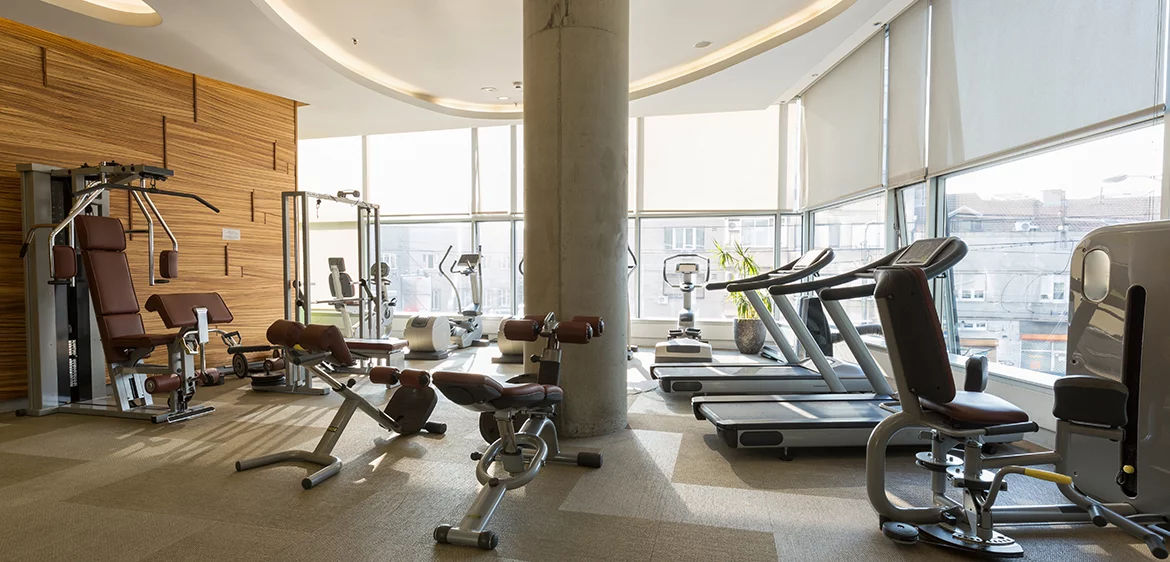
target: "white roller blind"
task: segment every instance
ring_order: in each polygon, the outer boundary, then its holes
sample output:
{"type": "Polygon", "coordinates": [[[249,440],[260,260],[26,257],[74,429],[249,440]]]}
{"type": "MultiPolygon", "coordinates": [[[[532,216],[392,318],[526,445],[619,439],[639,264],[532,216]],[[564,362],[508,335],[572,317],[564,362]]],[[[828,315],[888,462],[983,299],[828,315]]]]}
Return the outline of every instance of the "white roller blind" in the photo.
{"type": "Polygon", "coordinates": [[[1064,135],[1107,121],[1125,120],[1164,101],[1158,82],[1160,0],[983,0],[934,0],[932,13],[929,165],[931,176],[995,153],[1064,135]]]}
{"type": "Polygon", "coordinates": [[[883,37],[879,34],[870,39],[831,70],[803,94],[805,151],[805,200],[807,206],[815,206],[882,185],[881,157],[882,87],[883,78],[882,59],[883,37]]]}
{"type": "Polygon", "coordinates": [[[927,0],[919,0],[889,24],[889,67],[888,184],[894,187],[920,181],[926,176],[926,127],[927,57],[929,16],[927,0]]]}

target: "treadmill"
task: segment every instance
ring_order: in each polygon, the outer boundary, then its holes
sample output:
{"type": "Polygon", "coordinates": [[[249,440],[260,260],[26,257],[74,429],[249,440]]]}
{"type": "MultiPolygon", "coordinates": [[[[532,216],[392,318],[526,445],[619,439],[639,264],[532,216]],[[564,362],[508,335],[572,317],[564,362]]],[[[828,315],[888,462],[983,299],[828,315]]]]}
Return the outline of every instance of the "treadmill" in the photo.
{"type": "MultiPolygon", "coordinates": [[[[702,396],[691,399],[695,418],[709,420],[727,445],[734,448],[783,448],[782,460],[791,460],[788,448],[865,446],[874,427],[890,413],[880,407],[883,403],[897,402],[893,390],[881,372],[867,373],[875,393],[853,394],[838,392],[822,394],[779,395],[702,396]]],[[[773,286],[769,291],[772,295],[781,297],[808,291],[818,291],[827,311],[855,357],[873,359],[839,301],[873,296],[874,285],[844,286],[860,280],[872,280],[877,268],[892,265],[921,267],[929,278],[937,277],[950,269],[967,255],[967,245],[957,237],[919,240],[858,269],[835,276],[808,282],[773,286]]],[[[921,443],[920,431],[908,428],[896,435],[890,444],[903,445],[921,443]]]]}
{"type": "MultiPolygon", "coordinates": [[[[789,343],[759,294],[759,290],[803,281],[817,274],[834,259],[834,252],[827,248],[809,250],[798,259],[773,270],[748,278],[707,284],[707,289],[743,293],[762,321],[771,338],[777,345],[784,361],[768,363],[758,361],[733,363],[679,363],[650,365],[651,378],[658,379],[662,392],[677,394],[804,394],[838,392],[873,392],[874,388],[863,370],[871,369],[876,376],[882,377],[880,368],[871,361],[857,365],[826,356],[786,296],[770,296],[810,357],[802,359],[789,343]]],[[[763,356],[771,358],[767,351],[763,356]]]]}

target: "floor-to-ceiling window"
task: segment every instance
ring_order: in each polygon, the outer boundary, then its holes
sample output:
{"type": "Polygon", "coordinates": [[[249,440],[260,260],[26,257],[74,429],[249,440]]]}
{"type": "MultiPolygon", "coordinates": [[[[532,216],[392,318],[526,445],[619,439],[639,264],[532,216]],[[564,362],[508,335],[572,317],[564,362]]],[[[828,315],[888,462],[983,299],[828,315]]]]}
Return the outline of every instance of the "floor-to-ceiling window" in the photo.
{"type": "Polygon", "coordinates": [[[948,232],[966,241],[970,254],[953,271],[953,293],[960,353],[986,355],[998,363],[1061,375],[1065,368],[1069,304],[1071,255],[1078,242],[1093,229],[1108,225],[1159,219],[1161,209],[1163,129],[1161,124],[1129,130],[1032,156],[943,178],[948,232]]]}

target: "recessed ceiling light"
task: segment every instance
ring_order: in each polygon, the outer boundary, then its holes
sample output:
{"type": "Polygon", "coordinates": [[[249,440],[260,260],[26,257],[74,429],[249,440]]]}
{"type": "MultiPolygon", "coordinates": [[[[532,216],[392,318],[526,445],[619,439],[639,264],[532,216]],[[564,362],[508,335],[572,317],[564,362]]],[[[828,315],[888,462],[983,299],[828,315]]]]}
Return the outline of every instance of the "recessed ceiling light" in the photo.
{"type": "Polygon", "coordinates": [[[356,38],[352,38],[352,44],[356,46],[357,45],[358,45],[359,40],[355,37],[356,38]]]}
{"type": "Polygon", "coordinates": [[[496,91],[496,87],[486,86],[481,88],[482,91],[487,92],[492,92],[496,91]]]}
{"type": "Polygon", "coordinates": [[[148,4],[142,0],[42,0],[43,2],[98,19],[112,23],[130,26],[146,27],[159,25],[162,21],[161,16],[148,4]]]}
{"type": "Polygon", "coordinates": [[[523,85],[521,81],[514,81],[512,84],[515,90],[521,90],[523,89],[523,85]]]}
{"type": "Polygon", "coordinates": [[[694,45],[694,48],[701,49],[703,49],[709,47],[712,43],[713,42],[704,40],[699,42],[694,45]]]}
{"type": "Polygon", "coordinates": [[[506,96],[500,96],[496,99],[501,100],[507,100],[510,98],[506,96]]]}

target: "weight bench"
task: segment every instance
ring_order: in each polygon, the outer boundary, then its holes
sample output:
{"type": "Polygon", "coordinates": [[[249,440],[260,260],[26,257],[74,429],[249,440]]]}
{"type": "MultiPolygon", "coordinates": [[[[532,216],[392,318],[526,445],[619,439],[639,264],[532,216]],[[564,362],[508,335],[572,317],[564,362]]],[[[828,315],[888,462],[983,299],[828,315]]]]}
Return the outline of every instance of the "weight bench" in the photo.
{"type": "MultiPolygon", "coordinates": [[[[233,370],[240,379],[255,371],[263,374],[251,374],[252,382],[251,388],[255,391],[313,395],[327,395],[330,391],[328,387],[314,386],[314,372],[295,364],[290,364],[281,352],[287,347],[279,342],[284,341],[278,333],[275,340],[270,333],[268,339],[271,345],[243,346],[230,347],[228,351],[233,355],[233,370]],[[244,354],[260,352],[272,353],[274,350],[279,353],[262,361],[250,361],[244,354]]],[[[324,362],[329,371],[334,374],[357,375],[368,375],[372,369],[379,367],[404,368],[407,341],[395,338],[379,339],[339,338],[347,347],[342,359],[335,357],[324,362]]],[[[275,322],[270,330],[277,327],[275,322]]]]}
{"type": "MultiPolygon", "coordinates": [[[[184,421],[215,411],[211,406],[192,404],[200,372],[194,361],[197,356],[202,370],[206,371],[205,349],[211,324],[231,323],[232,314],[218,293],[153,295],[146,301],[145,310],[157,313],[171,333],[149,334],[145,331],[128,261],[124,252],[126,247],[124,229],[119,218],[95,216],[80,216],[75,219],[76,234],[111,382],[112,397],[80,403],[74,412],[149,420],[155,423],[184,421]],[[168,365],[144,364],[158,346],[167,346],[168,365]],[[170,393],[166,406],[153,404],[152,393],[170,393]]],[[[59,264],[54,278],[64,282],[76,274],[76,260],[67,259],[73,250],[67,246],[56,246],[53,253],[59,264]]],[[[167,250],[161,261],[164,278],[177,277],[177,253],[167,250]]]]}
{"type": "Polygon", "coordinates": [[[342,461],[331,452],[355,412],[359,409],[385,429],[404,435],[411,435],[423,430],[435,434],[445,434],[446,424],[427,421],[437,402],[435,391],[430,386],[430,375],[424,371],[389,367],[373,367],[367,373],[372,383],[384,385],[388,388],[400,383],[383,412],[353,390],[354,378],[342,384],[330,371],[330,365],[351,364],[354,356],[339,328],[332,325],[306,325],[286,320],[277,320],[267,331],[267,340],[283,349],[286,364],[314,373],[345,399],[313,451],[291,450],[236,462],[236,470],[240,471],[286,461],[300,461],[321,465],[321,469],[303,479],[302,486],[307,490],[338,473],[342,467],[342,461]]]}

